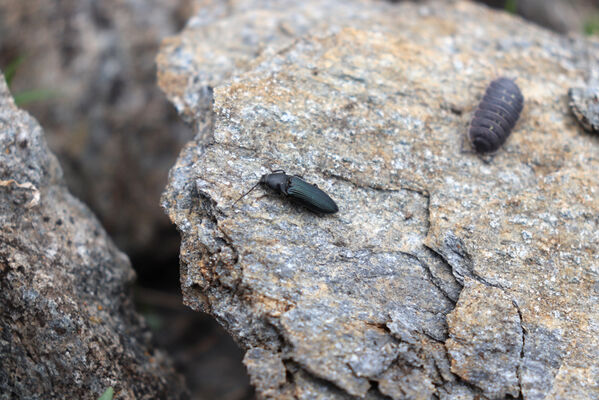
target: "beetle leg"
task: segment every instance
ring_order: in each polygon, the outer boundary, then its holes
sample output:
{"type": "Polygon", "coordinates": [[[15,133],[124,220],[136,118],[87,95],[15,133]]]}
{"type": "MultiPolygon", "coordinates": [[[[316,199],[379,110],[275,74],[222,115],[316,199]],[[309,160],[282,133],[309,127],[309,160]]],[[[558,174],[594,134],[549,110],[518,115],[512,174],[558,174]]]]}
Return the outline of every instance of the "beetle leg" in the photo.
{"type": "Polygon", "coordinates": [[[285,195],[288,196],[288,189],[291,183],[290,178],[288,175],[285,183],[281,183],[279,186],[279,191],[285,195]]]}

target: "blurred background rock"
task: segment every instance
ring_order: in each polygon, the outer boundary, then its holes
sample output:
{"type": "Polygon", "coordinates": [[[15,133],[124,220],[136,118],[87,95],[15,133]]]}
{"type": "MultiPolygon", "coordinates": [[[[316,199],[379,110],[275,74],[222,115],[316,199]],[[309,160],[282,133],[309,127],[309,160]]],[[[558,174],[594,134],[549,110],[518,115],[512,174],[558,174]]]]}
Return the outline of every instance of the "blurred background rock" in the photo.
{"type": "MultiPolygon", "coordinates": [[[[166,183],[168,171],[173,164],[181,147],[192,137],[192,130],[184,124],[156,86],[155,58],[160,41],[182,29],[188,18],[210,0],[30,0],[24,1],[0,0],[0,68],[15,72],[11,80],[11,90],[21,105],[37,118],[45,130],[51,149],[58,156],[71,191],[94,211],[119,247],[130,256],[139,278],[138,298],[141,309],[157,332],[157,339],[173,356],[180,370],[185,373],[195,398],[244,398],[252,395],[241,361],[241,352],[219,326],[208,318],[187,310],[181,305],[178,284],[178,264],[179,236],[159,206],[159,197],[166,183]]],[[[599,0],[483,0],[487,5],[515,13],[557,32],[593,34],[599,33],[599,0]]]]}
{"type": "MultiPolygon", "coordinates": [[[[40,122],[47,132],[51,148],[59,157],[70,187],[74,194],[91,207],[120,248],[134,260],[138,257],[150,260],[155,264],[172,257],[178,250],[178,237],[156,202],[166,182],[167,173],[179,149],[191,136],[190,130],[184,126],[156,87],[154,59],[160,39],[179,30],[194,7],[192,0],[164,1],[117,0],[99,1],[90,0],[32,1],[0,0],[0,53],[3,66],[20,60],[11,87],[13,94],[35,89],[42,99],[23,104],[40,122]]],[[[152,263],[146,263],[144,269],[150,268],[152,263]]]]}
{"type": "Polygon", "coordinates": [[[186,309],[180,301],[178,278],[179,235],[159,206],[159,197],[166,184],[168,171],[173,164],[180,149],[192,136],[192,130],[183,123],[156,85],[155,58],[161,39],[180,30],[199,5],[198,0],[30,0],[24,1],[0,0],[0,69],[10,73],[11,90],[19,104],[37,118],[44,129],[51,149],[58,156],[71,192],[91,208],[119,247],[128,254],[138,274],[138,306],[154,330],[157,342],[171,354],[179,371],[187,375],[188,385],[197,399],[243,399],[251,392],[241,359],[241,351],[219,325],[211,319],[186,309]]]}
{"type": "Polygon", "coordinates": [[[599,32],[599,0],[482,0],[481,2],[496,8],[504,9],[509,12],[516,13],[529,20],[554,31],[561,33],[585,33],[590,34],[599,32]]]}

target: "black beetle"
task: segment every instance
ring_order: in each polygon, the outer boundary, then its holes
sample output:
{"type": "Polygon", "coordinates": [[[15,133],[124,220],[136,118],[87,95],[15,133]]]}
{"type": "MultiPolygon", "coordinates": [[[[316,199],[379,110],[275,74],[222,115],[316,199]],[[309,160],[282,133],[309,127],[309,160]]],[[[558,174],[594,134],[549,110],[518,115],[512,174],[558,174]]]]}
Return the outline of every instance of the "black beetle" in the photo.
{"type": "Polygon", "coordinates": [[[505,141],[510,134],[518,119],[523,108],[524,99],[520,90],[512,79],[501,77],[491,82],[488,87],[471,123],[469,133],[470,140],[477,153],[487,153],[496,151],[505,141]]]}
{"type": "Polygon", "coordinates": [[[252,187],[249,191],[242,195],[234,204],[235,204],[253,190],[259,185],[265,186],[284,195],[297,202],[314,212],[328,214],[338,212],[338,207],[334,201],[323,191],[313,184],[307,182],[299,176],[286,174],[284,170],[277,170],[267,174],[262,175],[258,183],[252,187]]]}

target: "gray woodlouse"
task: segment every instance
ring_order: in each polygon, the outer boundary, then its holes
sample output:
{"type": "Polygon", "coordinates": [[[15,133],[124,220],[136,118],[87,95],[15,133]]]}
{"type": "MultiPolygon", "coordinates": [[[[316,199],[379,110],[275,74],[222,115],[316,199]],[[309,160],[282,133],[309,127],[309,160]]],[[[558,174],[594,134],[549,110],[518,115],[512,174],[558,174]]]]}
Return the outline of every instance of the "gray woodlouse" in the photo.
{"type": "Polygon", "coordinates": [[[496,151],[506,140],[517,121],[523,108],[524,99],[520,90],[513,80],[505,77],[500,77],[490,83],[475,113],[470,126],[469,133],[469,137],[473,147],[479,153],[486,153],[496,151]]]}

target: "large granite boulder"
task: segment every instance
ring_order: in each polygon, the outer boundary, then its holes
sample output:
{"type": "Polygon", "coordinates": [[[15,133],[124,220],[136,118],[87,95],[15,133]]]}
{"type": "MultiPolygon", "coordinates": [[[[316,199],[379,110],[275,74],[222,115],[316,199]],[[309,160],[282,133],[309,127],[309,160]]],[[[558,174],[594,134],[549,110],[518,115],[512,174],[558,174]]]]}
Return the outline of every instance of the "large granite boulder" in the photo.
{"type": "Polygon", "coordinates": [[[159,55],[159,83],[184,118],[196,124],[196,138],[186,145],[172,171],[162,205],[181,233],[181,284],[186,305],[212,314],[246,349],[245,361],[254,386],[261,397],[287,398],[504,399],[590,399],[599,395],[599,137],[585,133],[568,110],[567,88],[584,85],[590,68],[598,67],[599,42],[556,35],[509,15],[467,2],[402,3],[396,4],[349,1],[270,2],[257,0],[215,3],[196,15],[180,35],[166,40],[159,55]],[[515,79],[526,99],[524,110],[510,138],[491,160],[469,152],[465,132],[488,83],[501,74],[515,79]],[[299,175],[329,193],[339,206],[339,213],[322,217],[259,187],[234,206],[235,199],[275,168],[299,175]]]}
{"type": "Polygon", "coordinates": [[[143,263],[140,267],[149,267],[173,256],[178,248],[177,234],[160,208],[158,200],[167,180],[167,174],[183,144],[193,137],[191,131],[179,118],[156,86],[156,71],[154,59],[161,39],[178,31],[200,0],[65,0],[61,1],[31,0],[24,1],[0,0],[0,62],[7,64],[23,57],[11,86],[15,94],[30,90],[51,90],[51,96],[46,100],[25,105],[44,127],[50,147],[58,157],[64,170],[67,183],[75,195],[91,207],[118,246],[131,256],[153,261],[143,263]]]}
{"type": "Polygon", "coordinates": [[[164,354],[152,347],[150,335],[143,320],[134,310],[130,287],[135,275],[127,257],[117,249],[98,221],[88,208],[68,192],[56,158],[48,149],[42,130],[35,120],[25,112],[17,109],[0,74],[0,376],[0,399],[96,399],[111,386],[115,389],[115,399],[178,399],[186,397],[185,385],[181,377],[173,371],[171,363],[164,354]]]}

